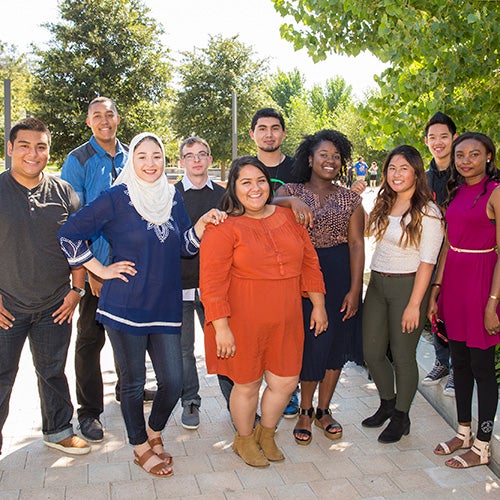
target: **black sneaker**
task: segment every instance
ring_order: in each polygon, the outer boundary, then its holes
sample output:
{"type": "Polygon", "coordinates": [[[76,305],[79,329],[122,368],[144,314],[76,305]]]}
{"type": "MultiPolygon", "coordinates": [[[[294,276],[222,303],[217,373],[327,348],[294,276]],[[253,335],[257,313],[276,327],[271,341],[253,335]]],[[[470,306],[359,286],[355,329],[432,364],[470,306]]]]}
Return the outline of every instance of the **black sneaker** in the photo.
{"type": "Polygon", "coordinates": [[[100,442],[103,440],[104,432],[102,424],[98,418],[86,417],[79,420],[79,429],[81,433],[88,441],[93,442],[100,442]]]}
{"type": "MultiPolygon", "coordinates": [[[[143,400],[145,403],[149,403],[153,401],[156,395],[157,391],[149,389],[145,389],[144,391],[143,400]]],[[[115,396],[115,398],[118,403],[122,402],[121,401],[120,393],[116,391],[115,396]]]]}
{"type": "Polygon", "coordinates": [[[157,392],[156,390],[148,389],[144,389],[144,393],[143,400],[145,402],[151,402],[153,401],[155,397],[157,392]]]}
{"type": "Polygon", "coordinates": [[[430,386],[439,384],[440,380],[449,374],[449,369],[443,365],[436,359],[433,368],[421,382],[423,386],[430,386]]]}

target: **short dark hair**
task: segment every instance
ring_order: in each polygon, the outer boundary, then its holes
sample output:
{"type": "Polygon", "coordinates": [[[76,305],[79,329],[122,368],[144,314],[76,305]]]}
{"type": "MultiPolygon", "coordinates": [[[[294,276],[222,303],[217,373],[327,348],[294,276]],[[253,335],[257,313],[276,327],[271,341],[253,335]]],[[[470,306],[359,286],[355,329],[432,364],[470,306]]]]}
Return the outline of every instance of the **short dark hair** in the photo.
{"type": "Polygon", "coordinates": [[[247,165],[252,165],[261,171],[265,177],[269,186],[269,195],[266,201],[266,205],[272,202],[273,196],[273,191],[270,176],[267,167],[259,160],[254,156],[244,156],[236,159],[232,162],[228,178],[226,190],[220,201],[220,206],[221,210],[225,211],[230,215],[237,216],[245,214],[245,208],[236,196],[236,183],[240,175],[240,171],[247,165]]]}
{"type": "Polygon", "coordinates": [[[341,170],[339,173],[341,176],[345,174],[346,163],[351,159],[352,149],[352,145],[347,136],[340,132],[335,130],[323,129],[311,135],[306,135],[298,147],[295,154],[295,161],[292,168],[293,175],[297,182],[306,182],[310,180],[311,176],[311,168],[309,164],[309,157],[314,155],[314,153],[322,142],[327,141],[332,143],[337,149],[341,156],[341,170]]]}
{"type": "Polygon", "coordinates": [[[254,131],[257,123],[258,119],[268,117],[270,117],[278,119],[281,125],[283,130],[285,130],[285,124],[283,116],[280,112],[273,108],[268,107],[266,108],[262,108],[257,111],[252,118],[251,125],[251,130],[254,131]]]}
{"type": "Polygon", "coordinates": [[[22,130],[34,131],[44,133],[48,136],[48,143],[50,147],[51,141],[51,135],[49,130],[47,126],[41,121],[33,117],[29,117],[16,122],[11,129],[9,135],[9,140],[12,145],[17,137],[18,132],[22,130]]]}
{"type": "Polygon", "coordinates": [[[101,103],[110,103],[111,106],[113,110],[117,115],[118,113],[117,108],[115,102],[110,98],[104,96],[100,96],[95,98],[89,103],[88,107],[88,111],[90,111],[90,109],[94,104],[101,103]]]}
{"type": "Polygon", "coordinates": [[[433,125],[438,124],[442,124],[447,126],[451,134],[455,136],[457,128],[453,120],[447,115],[439,111],[431,117],[425,128],[425,136],[429,135],[428,134],[429,128],[433,125]]]}

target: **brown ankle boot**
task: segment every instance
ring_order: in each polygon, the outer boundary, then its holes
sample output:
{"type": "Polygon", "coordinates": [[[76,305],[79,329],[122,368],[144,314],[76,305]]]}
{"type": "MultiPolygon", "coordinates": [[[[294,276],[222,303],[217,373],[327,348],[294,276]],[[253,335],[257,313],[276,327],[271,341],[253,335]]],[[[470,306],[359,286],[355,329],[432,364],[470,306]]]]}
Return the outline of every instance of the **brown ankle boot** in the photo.
{"type": "Polygon", "coordinates": [[[257,443],[260,447],[266,458],[270,461],[283,461],[285,457],[276,444],[274,438],[275,432],[275,428],[267,428],[262,426],[260,422],[259,422],[255,429],[254,433],[255,439],[257,443]]]}
{"type": "Polygon", "coordinates": [[[238,455],[249,465],[255,467],[266,467],[270,465],[269,462],[264,455],[257,444],[254,435],[255,431],[250,436],[241,436],[237,433],[236,433],[233,444],[233,451],[238,455]]]}

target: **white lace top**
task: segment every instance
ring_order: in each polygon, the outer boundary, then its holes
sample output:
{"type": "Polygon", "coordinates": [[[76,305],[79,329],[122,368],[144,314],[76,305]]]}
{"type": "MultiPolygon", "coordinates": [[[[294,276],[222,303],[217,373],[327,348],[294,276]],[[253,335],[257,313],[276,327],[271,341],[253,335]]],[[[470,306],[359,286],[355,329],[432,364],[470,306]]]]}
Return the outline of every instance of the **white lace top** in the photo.
{"type": "Polygon", "coordinates": [[[376,246],[372,259],[371,266],[371,270],[386,273],[412,273],[417,271],[420,262],[436,264],[443,238],[444,231],[441,221],[442,217],[440,211],[434,203],[428,204],[428,215],[424,215],[422,219],[422,230],[421,241],[419,247],[411,246],[401,247],[399,243],[401,237],[402,231],[400,223],[402,216],[389,216],[389,224],[382,240],[376,246]]]}

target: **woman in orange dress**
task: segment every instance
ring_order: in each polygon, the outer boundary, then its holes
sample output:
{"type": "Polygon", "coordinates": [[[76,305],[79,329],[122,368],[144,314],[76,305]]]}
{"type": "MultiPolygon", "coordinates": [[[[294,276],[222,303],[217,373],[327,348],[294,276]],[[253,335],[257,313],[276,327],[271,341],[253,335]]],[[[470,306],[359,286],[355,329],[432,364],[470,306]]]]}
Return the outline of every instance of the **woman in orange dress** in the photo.
{"type": "Polygon", "coordinates": [[[200,288],[206,316],[205,341],[207,372],[227,376],[234,381],[230,402],[230,411],[237,431],[232,448],[248,465],[260,467],[268,466],[270,461],[280,461],[285,458],[274,442],[275,427],[297,384],[302,361],[303,333],[301,294],[309,297],[313,305],[309,326],[319,336],[328,326],[324,302],[324,284],[317,256],[305,228],[297,224],[291,210],[271,205],[272,195],[271,183],[266,167],[254,157],[242,157],[233,162],[229,176],[227,189],[220,206],[229,216],[224,223],[213,230],[206,230],[200,250],[200,288]],[[253,430],[254,418],[258,403],[260,387],[264,376],[267,384],[261,399],[261,421],[253,430]]]}

